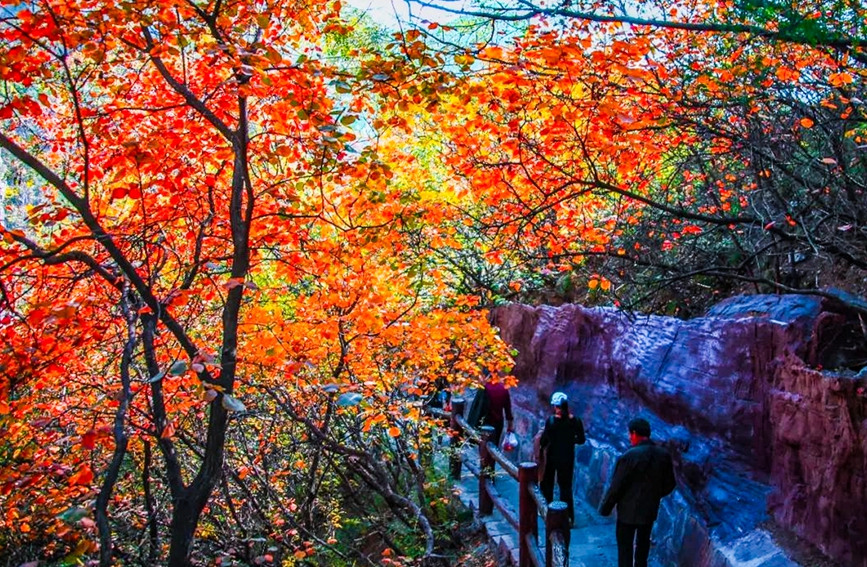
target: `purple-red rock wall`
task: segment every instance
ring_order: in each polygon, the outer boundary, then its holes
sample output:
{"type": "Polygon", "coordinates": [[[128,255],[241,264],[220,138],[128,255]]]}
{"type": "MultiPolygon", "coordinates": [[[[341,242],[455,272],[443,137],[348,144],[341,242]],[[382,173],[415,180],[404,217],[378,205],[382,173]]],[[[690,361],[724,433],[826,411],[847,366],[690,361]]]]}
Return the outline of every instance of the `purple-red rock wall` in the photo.
{"type": "Polygon", "coordinates": [[[867,566],[867,428],[867,400],[858,390],[864,384],[851,378],[828,376],[800,365],[799,360],[790,358],[778,361],[774,375],[774,386],[770,393],[770,420],[774,425],[774,435],[771,483],[776,490],[769,499],[769,507],[777,521],[792,528],[800,535],[810,540],[845,565],[867,566]]]}
{"type": "Polygon", "coordinates": [[[856,392],[864,381],[829,377],[805,367],[804,359],[817,359],[817,337],[835,320],[833,314],[823,313],[819,300],[802,296],[758,296],[729,300],[712,309],[708,316],[687,321],[659,316],[630,316],[617,310],[566,305],[560,307],[511,305],[495,308],[491,317],[505,341],[519,352],[514,372],[524,386],[536,390],[539,413],[546,412],[546,400],[555,389],[565,390],[594,440],[625,450],[625,424],[637,414],[651,419],[656,436],[673,450],[688,499],[718,533],[750,529],[772,513],[775,519],[847,566],[867,567],[867,499],[864,398],[856,392]]]}

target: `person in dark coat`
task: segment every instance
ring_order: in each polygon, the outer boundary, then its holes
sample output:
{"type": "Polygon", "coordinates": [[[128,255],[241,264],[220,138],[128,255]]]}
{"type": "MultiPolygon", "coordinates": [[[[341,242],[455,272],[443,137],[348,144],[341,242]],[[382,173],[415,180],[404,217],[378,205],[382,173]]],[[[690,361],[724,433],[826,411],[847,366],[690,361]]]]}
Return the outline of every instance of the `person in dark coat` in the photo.
{"type": "Polygon", "coordinates": [[[481,424],[494,427],[494,445],[499,446],[504,427],[506,425],[508,433],[512,431],[513,416],[512,411],[510,394],[502,380],[494,381],[489,378],[484,385],[484,393],[487,399],[486,411],[481,424]]]}
{"type": "Polygon", "coordinates": [[[608,516],[616,505],[617,511],[616,536],[618,548],[618,567],[647,567],[652,527],[657,517],[661,499],[671,493],[676,485],[672,459],[668,451],[650,440],[651,431],[650,424],[643,418],[632,419],[628,425],[631,447],[617,461],[612,480],[602,500],[599,511],[604,516],[608,516]]]}
{"type": "Polygon", "coordinates": [[[539,443],[539,462],[545,462],[540,488],[547,501],[552,502],[555,476],[559,487],[560,499],[567,504],[570,524],[574,524],[573,478],[575,455],[575,444],[585,444],[585,434],[582,421],[569,413],[568,398],[565,393],[555,391],[550,401],[555,414],[547,419],[539,443]]]}

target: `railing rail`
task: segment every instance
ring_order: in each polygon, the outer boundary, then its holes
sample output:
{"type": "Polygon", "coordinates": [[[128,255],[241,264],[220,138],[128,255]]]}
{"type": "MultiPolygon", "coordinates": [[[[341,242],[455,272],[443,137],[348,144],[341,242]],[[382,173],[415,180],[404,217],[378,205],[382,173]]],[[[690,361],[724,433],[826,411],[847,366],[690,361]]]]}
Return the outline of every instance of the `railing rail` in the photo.
{"type": "Polygon", "coordinates": [[[508,502],[507,502],[501,497],[490,479],[486,479],[485,483],[485,487],[491,499],[493,504],[501,513],[509,524],[517,531],[519,530],[519,518],[508,502]]]}
{"type": "Polygon", "coordinates": [[[568,552],[570,533],[567,505],[562,501],[546,502],[537,481],[537,464],[533,462],[522,462],[519,466],[512,463],[492,441],[494,429],[488,425],[476,430],[464,419],[465,399],[453,397],[451,413],[434,407],[429,409],[430,414],[449,420],[451,435],[450,476],[455,480],[460,479],[462,463],[479,479],[479,515],[490,515],[495,507],[500,511],[508,523],[518,532],[519,550],[519,567],[566,567],[568,563],[568,552]],[[500,495],[493,483],[493,476],[495,463],[519,483],[519,509],[517,514],[500,495]],[[479,447],[479,467],[468,461],[464,463],[459,448],[465,438],[479,447]],[[539,517],[545,522],[546,539],[544,557],[539,545],[538,530],[539,517]]]}
{"type": "Polygon", "coordinates": [[[488,441],[487,446],[488,452],[493,458],[502,468],[506,472],[514,479],[518,481],[518,467],[507,458],[495,444],[488,441]]]}
{"type": "Polygon", "coordinates": [[[534,483],[530,488],[530,492],[538,511],[538,515],[544,520],[546,519],[548,506],[545,498],[538,484],[534,483]]]}

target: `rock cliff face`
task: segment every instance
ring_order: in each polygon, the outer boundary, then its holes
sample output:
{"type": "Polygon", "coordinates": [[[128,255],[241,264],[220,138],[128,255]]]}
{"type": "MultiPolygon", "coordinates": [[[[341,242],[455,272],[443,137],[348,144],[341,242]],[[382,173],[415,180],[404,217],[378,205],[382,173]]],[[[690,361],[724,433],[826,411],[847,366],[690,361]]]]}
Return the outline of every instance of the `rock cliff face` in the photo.
{"type": "Polygon", "coordinates": [[[616,310],[568,305],[556,307],[501,306],[492,312],[492,322],[500,328],[502,338],[518,351],[515,373],[522,383],[512,398],[538,418],[517,426],[532,435],[548,411],[547,400],[554,389],[567,391],[593,442],[578,452],[579,467],[575,487],[597,504],[617,455],[627,448],[626,422],[639,415],[651,421],[655,438],[667,445],[675,457],[681,488],[675,496],[666,500],[655,532],[658,552],[668,564],[695,567],[793,565],[763,528],[770,520],[813,544],[846,567],[867,567],[867,398],[864,394],[865,379],[810,369],[830,360],[840,360],[841,352],[857,342],[842,335],[853,328],[852,317],[826,310],[820,299],[803,296],[754,296],[734,298],[715,307],[706,317],[685,321],[666,317],[630,316],[616,310]]]}

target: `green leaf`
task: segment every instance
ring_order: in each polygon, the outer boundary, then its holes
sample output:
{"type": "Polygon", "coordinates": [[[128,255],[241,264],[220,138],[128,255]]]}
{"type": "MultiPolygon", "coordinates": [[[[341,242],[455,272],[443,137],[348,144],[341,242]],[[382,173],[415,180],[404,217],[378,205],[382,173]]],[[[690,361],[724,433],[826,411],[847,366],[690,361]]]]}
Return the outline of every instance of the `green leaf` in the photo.
{"type": "Polygon", "coordinates": [[[153,383],[157,382],[162,379],[165,376],[166,372],[162,371],[157,374],[148,380],[148,383],[153,383]]]}
{"type": "Polygon", "coordinates": [[[345,393],[338,397],[336,404],[339,406],[346,407],[358,405],[362,399],[362,395],[356,392],[348,392],[350,393],[345,393]]]}
{"type": "Polygon", "coordinates": [[[81,507],[76,506],[70,508],[58,515],[58,518],[67,523],[72,524],[76,524],[80,520],[88,515],[88,510],[81,507]]]}
{"type": "Polygon", "coordinates": [[[224,394],[222,400],[222,405],[226,410],[231,411],[241,412],[246,410],[245,406],[241,401],[234,397],[228,394],[224,394]]]}
{"type": "Polygon", "coordinates": [[[185,360],[180,360],[173,363],[168,372],[170,374],[174,376],[179,376],[183,374],[187,371],[187,364],[185,360]]]}

